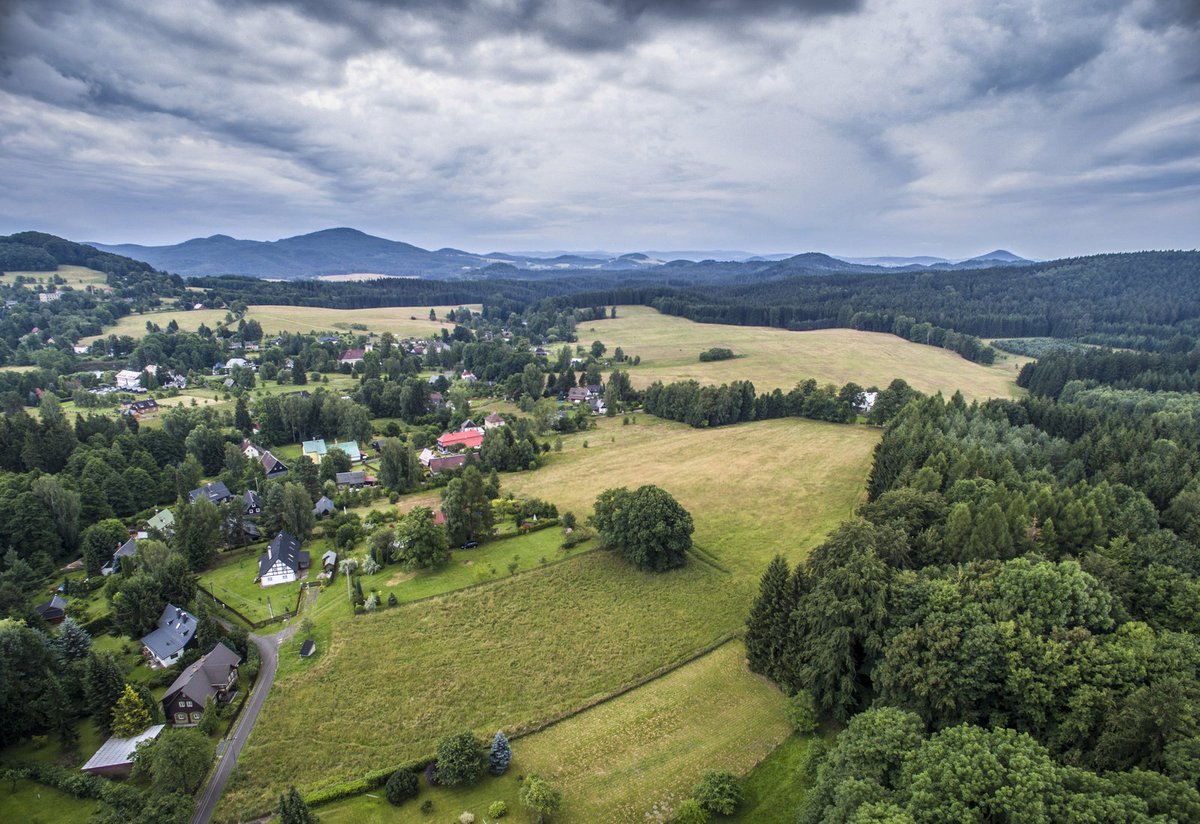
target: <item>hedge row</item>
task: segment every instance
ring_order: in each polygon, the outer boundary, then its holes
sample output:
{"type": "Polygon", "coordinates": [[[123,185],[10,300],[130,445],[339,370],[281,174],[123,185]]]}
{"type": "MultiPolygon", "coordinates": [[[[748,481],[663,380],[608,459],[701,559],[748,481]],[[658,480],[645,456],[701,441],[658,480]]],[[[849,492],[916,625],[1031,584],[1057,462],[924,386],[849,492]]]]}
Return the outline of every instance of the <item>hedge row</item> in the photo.
{"type": "Polygon", "coordinates": [[[103,784],[102,780],[94,776],[82,773],[76,769],[65,768],[50,763],[29,761],[16,763],[12,767],[25,772],[30,780],[59,790],[76,798],[85,799],[99,799],[103,784]]]}
{"type": "Polygon", "coordinates": [[[316,806],[351,797],[382,787],[397,769],[405,769],[418,773],[426,769],[436,759],[424,758],[410,761],[393,768],[372,771],[358,779],[338,783],[314,792],[304,797],[309,806],[316,806]]]}

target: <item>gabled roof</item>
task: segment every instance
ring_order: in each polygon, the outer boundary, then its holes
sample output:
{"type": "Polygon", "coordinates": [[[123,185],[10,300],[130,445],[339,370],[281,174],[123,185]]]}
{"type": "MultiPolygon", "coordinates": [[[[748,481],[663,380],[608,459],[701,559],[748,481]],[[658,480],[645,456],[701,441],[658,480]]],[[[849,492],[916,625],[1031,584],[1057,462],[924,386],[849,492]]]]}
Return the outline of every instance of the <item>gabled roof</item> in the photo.
{"type": "Polygon", "coordinates": [[[147,526],[160,532],[164,532],[174,526],[175,519],[171,509],[166,508],[156,514],[147,521],[147,526]]]}
{"type": "Polygon", "coordinates": [[[308,564],[308,557],[309,553],[301,551],[299,541],[286,532],[280,532],[269,545],[267,551],[260,558],[259,578],[267,574],[276,561],[281,561],[288,567],[297,573],[308,564]]]}
{"type": "Polygon", "coordinates": [[[505,423],[505,419],[499,414],[494,412],[485,417],[485,424],[501,424],[505,423]]]}
{"type": "Polygon", "coordinates": [[[467,454],[459,454],[433,458],[429,463],[429,468],[432,474],[438,474],[439,472],[464,466],[467,460],[467,454]]]}
{"type": "Polygon", "coordinates": [[[588,389],[585,387],[573,387],[568,390],[567,399],[573,401],[580,401],[588,399],[588,389]]]}
{"type": "Polygon", "coordinates": [[[51,614],[64,612],[68,604],[67,600],[56,593],[50,600],[35,607],[36,611],[43,616],[51,614]]]}
{"type": "Polygon", "coordinates": [[[287,472],[289,467],[270,452],[264,452],[260,460],[265,473],[269,475],[274,472],[287,472]]]}
{"type": "Polygon", "coordinates": [[[206,497],[211,503],[218,503],[233,497],[231,493],[223,481],[216,481],[212,483],[189,492],[189,502],[194,503],[202,497],[206,497]]]}
{"type": "Polygon", "coordinates": [[[367,482],[367,476],[365,471],[350,471],[346,472],[336,472],[335,479],[337,485],[361,485],[367,482]]]}
{"type": "Polygon", "coordinates": [[[362,360],[365,354],[365,350],[361,348],[351,348],[353,349],[348,349],[342,352],[340,356],[340,360],[362,360]]]}
{"type": "Polygon", "coordinates": [[[466,432],[447,433],[438,438],[438,446],[445,449],[455,445],[461,445],[467,448],[477,448],[482,445],[483,439],[483,433],[476,430],[466,432]]]}
{"type": "Polygon", "coordinates": [[[316,439],[302,442],[302,454],[313,454],[324,455],[327,451],[327,447],[324,439],[316,439]]]}
{"type": "Polygon", "coordinates": [[[215,647],[183,671],[164,693],[163,701],[173,700],[176,694],[180,692],[203,707],[207,698],[213,695],[228,682],[231,670],[237,666],[241,660],[239,656],[223,644],[218,642],[215,647]]]}
{"type": "Polygon", "coordinates": [[[188,612],[171,604],[167,604],[153,631],[141,639],[142,644],[160,661],[169,658],[184,648],[190,642],[196,631],[196,619],[188,612]]]}
{"type": "Polygon", "coordinates": [[[253,490],[247,490],[243,496],[243,501],[247,509],[256,508],[261,509],[262,503],[259,494],[253,490]]]}
{"type": "Polygon", "coordinates": [[[349,456],[352,462],[358,462],[362,460],[361,450],[356,442],[338,442],[327,447],[330,449],[339,449],[349,456]]]}
{"type": "Polygon", "coordinates": [[[322,562],[323,566],[330,565],[336,565],[337,561],[337,554],[335,550],[327,550],[322,556],[322,562]]]}
{"type": "Polygon", "coordinates": [[[166,725],[159,724],[152,726],[143,732],[130,738],[109,738],[83,766],[81,770],[85,772],[89,772],[128,766],[132,764],[134,755],[138,745],[145,741],[152,740],[158,737],[166,725]]]}
{"type": "Polygon", "coordinates": [[[326,496],[321,496],[316,503],[313,510],[314,514],[318,514],[331,513],[336,511],[336,506],[332,500],[326,496]]]}
{"type": "Polygon", "coordinates": [[[299,653],[301,657],[310,657],[315,652],[316,646],[315,641],[311,639],[308,639],[303,642],[299,653]]]}

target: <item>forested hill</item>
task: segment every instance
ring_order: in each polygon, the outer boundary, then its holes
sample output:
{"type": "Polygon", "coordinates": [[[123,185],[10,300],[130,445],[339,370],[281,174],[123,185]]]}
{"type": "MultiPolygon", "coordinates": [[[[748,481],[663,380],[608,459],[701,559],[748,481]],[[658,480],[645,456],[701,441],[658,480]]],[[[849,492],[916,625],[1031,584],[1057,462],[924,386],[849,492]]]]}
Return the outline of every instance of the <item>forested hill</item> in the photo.
{"type": "Polygon", "coordinates": [[[836,327],[892,332],[911,339],[915,326],[917,335],[936,336],[938,328],[976,337],[1056,337],[1124,348],[1183,351],[1191,348],[1200,336],[1200,252],[1166,251],[1099,255],[1045,262],[1023,267],[1008,267],[952,272],[904,272],[883,277],[855,274],[797,276],[744,284],[708,285],[688,281],[688,267],[676,268],[671,288],[656,288],[643,283],[578,295],[579,306],[609,303],[647,303],[664,312],[706,322],[772,326],[799,330],[836,327]]]}
{"type": "Polygon", "coordinates": [[[121,255],[101,251],[91,246],[74,242],[49,234],[38,232],[22,232],[7,236],[0,236],[0,272],[17,271],[52,271],[63,265],[83,266],[106,273],[119,281],[108,285],[129,285],[157,274],[150,264],[121,255]]]}

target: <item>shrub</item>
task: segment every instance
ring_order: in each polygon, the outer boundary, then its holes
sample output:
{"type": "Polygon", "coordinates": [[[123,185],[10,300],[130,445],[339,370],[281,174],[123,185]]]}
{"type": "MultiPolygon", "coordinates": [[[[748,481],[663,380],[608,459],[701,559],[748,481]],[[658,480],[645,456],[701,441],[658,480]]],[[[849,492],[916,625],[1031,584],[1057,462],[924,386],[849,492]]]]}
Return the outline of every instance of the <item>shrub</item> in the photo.
{"type": "Polygon", "coordinates": [[[483,767],[482,742],[469,730],[443,737],[439,743],[437,749],[437,776],[440,783],[446,786],[455,786],[472,783],[480,777],[483,767]]]}
{"type": "Polygon", "coordinates": [[[419,780],[417,774],[407,769],[397,769],[389,778],[385,786],[385,795],[390,804],[398,805],[409,799],[417,796],[419,792],[419,780]]]}
{"type": "Polygon", "coordinates": [[[474,824],[475,820],[474,814],[468,811],[464,811],[458,818],[459,824],[474,824]]]}
{"type": "Polygon", "coordinates": [[[684,799],[676,808],[672,820],[673,824],[706,824],[709,820],[709,815],[695,798],[684,799]]]}
{"type": "Polygon", "coordinates": [[[434,807],[432,799],[425,799],[421,805],[420,810],[423,814],[428,815],[432,812],[434,807]]]}
{"type": "Polygon", "coordinates": [[[488,809],[488,817],[496,819],[502,818],[506,816],[508,812],[506,802],[499,800],[492,803],[488,809]]]}
{"type": "Polygon", "coordinates": [[[705,811],[722,815],[732,815],[743,798],[742,788],[736,776],[726,771],[708,771],[701,779],[694,789],[694,797],[705,811]]]}
{"type": "Polygon", "coordinates": [[[787,707],[787,714],[796,732],[802,735],[812,734],[817,728],[819,723],[819,714],[812,694],[806,690],[800,690],[790,698],[787,707]]]}
{"type": "Polygon", "coordinates": [[[544,821],[546,817],[558,810],[561,805],[561,793],[555,786],[535,775],[531,775],[523,779],[519,795],[522,802],[529,811],[531,819],[537,824],[544,821]]]}

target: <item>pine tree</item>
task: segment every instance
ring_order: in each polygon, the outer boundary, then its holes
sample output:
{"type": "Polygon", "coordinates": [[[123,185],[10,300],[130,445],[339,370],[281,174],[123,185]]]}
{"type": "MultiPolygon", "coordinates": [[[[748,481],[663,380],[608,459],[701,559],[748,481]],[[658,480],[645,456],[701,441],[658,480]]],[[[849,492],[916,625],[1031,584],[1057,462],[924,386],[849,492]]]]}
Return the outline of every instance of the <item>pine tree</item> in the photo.
{"type": "Polygon", "coordinates": [[[69,661],[80,660],[86,657],[91,652],[92,646],[91,636],[71,618],[67,616],[62,623],[55,643],[65,659],[69,661]]]}
{"type": "Polygon", "coordinates": [[[769,564],[760,581],[760,591],[748,617],[745,643],[750,670],[778,680],[790,626],[791,613],[795,606],[791,597],[793,589],[790,583],[790,569],[782,555],[776,555],[769,564]]]}
{"type": "Polygon", "coordinates": [[[319,820],[312,814],[304,800],[294,785],[289,788],[288,794],[280,796],[277,812],[280,824],[315,824],[319,820]]]}
{"type": "Polygon", "coordinates": [[[111,731],[113,735],[119,738],[129,738],[142,732],[150,726],[152,721],[151,715],[141,697],[131,685],[126,684],[123,692],[112,711],[111,731]]]}
{"type": "Polygon", "coordinates": [[[113,709],[123,693],[125,685],[123,670],[113,657],[108,653],[99,655],[92,655],[88,660],[84,682],[85,705],[103,734],[110,734],[113,709]]]}
{"type": "Polygon", "coordinates": [[[245,396],[238,397],[235,407],[234,423],[236,428],[246,437],[250,436],[253,429],[253,425],[245,396]]]}
{"type": "Polygon", "coordinates": [[[507,738],[502,730],[496,733],[491,744],[489,752],[489,770],[492,775],[502,775],[507,771],[512,757],[511,749],[507,738]]]}

